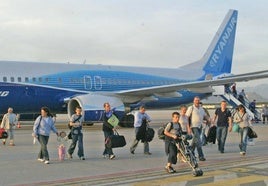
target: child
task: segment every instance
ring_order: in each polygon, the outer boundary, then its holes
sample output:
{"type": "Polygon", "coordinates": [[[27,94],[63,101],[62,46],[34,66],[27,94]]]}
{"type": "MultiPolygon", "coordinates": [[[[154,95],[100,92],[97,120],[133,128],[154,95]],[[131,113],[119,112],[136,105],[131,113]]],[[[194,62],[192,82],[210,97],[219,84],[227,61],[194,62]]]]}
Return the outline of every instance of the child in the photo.
{"type": "Polygon", "coordinates": [[[57,137],[58,145],[58,151],[59,159],[60,161],[64,160],[66,152],[66,148],[68,140],[68,137],[64,131],[61,131],[59,134],[58,139],[57,137]]]}

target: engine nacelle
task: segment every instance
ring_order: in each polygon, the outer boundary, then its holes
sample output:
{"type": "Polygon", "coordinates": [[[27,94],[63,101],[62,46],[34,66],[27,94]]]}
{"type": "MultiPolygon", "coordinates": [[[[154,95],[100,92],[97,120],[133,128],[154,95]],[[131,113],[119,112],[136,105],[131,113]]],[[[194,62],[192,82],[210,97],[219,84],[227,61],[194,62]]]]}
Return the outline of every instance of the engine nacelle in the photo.
{"type": "Polygon", "coordinates": [[[82,109],[82,113],[84,117],[84,121],[90,123],[98,122],[102,121],[102,116],[104,112],[104,108],[103,105],[105,102],[109,102],[112,108],[115,108],[115,113],[119,118],[120,119],[124,116],[125,112],[125,108],[123,103],[119,98],[106,96],[93,94],[85,94],[87,95],[83,95],[72,98],[68,103],[68,109],[67,107],[68,116],[71,117],[75,112],[75,108],[79,105],[82,109]]]}

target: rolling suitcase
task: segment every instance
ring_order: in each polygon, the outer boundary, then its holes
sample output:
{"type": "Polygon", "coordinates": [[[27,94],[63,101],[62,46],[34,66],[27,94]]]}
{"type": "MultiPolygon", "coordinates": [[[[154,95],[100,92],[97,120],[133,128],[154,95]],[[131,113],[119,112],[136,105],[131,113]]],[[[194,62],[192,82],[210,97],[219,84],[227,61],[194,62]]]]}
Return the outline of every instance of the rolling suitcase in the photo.
{"type": "Polygon", "coordinates": [[[120,134],[116,131],[115,133],[114,131],[114,135],[110,136],[105,139],[105,143],[106,147],[110,148],[114,148],[123,147],[126,145],[126,141],[124,136],[122,135],[118,135],[120,134]]]}

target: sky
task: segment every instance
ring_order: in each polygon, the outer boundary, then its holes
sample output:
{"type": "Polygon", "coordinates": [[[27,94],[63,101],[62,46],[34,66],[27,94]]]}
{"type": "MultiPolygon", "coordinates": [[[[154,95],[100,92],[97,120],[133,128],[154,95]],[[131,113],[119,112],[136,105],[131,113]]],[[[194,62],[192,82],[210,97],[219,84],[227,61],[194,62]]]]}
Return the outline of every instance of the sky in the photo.
{"type": "MultiPolygon", "coordinates": [[[[238,20],[233,61],[232,73],[236,74],[262,70],[268,70],[268,19],[268,0],[238,0],[234,1],[230,0],[219,1],[211,0],[95,0],[12,0],[6,1],[0,0],[0,60],[46,62],[101,64],[132,66],[148,66],[168,68],[175,68],[198,60],[203,56],[229,9],[238,9],[238,20]]],[[[250,81],[244,84],[250,86],[266,82],[266,80],[250,81]]]]}

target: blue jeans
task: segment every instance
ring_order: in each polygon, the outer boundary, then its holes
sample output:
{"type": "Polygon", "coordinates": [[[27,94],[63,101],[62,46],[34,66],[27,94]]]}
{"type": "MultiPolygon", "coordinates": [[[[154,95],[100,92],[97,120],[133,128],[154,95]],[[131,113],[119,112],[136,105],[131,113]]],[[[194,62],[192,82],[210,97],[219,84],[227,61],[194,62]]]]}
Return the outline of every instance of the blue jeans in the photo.
{"type": "Polygon", "coordinates": [[[240,149],[240,152],[246,152],[247,144],[247,139],[248,127],[243,127],[245,128],[240,128],[240,130],[241,140],[239,145],[240,149]]]}
{"type": "Polygon", "coordinates": [[[39,135],[38,138],[38,140],[41,146],[38,156],[39,159],[42,159],[49,160],[49,156],[47,148],[47,144],[49,139],[49,136],[39,135]]]}
{"type": "Polygon", "coordinates": [[[80,134],[72,134],[72,142],[68,150],[68,152],[71,156],[72,155],[76,147],[77,141],[78,143],[78,157],[82,157],[84,156],[83,141],[83,133],[78,133],[80,134]]]}
{"type": "MultiPolygon", "coordinates": [[[[110,155],[113,155],[113,151],[112,148],[109,148],[105,146],[105,148],[103,154],[104,155],[108,155],[106,154],[110,155]]],[[[105,139],[110,136],[114,135],[114,132],[112,131],[104,131],[103,130],[105,139]]]]}
{"type": "Polygon", "coordinates": [[[196,147],[197,149],[197,153],[198,151],[199,158],[203,158],[204,156],[202,149],[201,138],[200,140],[201,129],[197,127],[192,127],[194,128],[191,128],[193,134],[193,138],[191,146],[192,148],[193,153],[195,150],[196,147]]]}
{"type": "Polygon", "coordinates": [[[223,127],[219,126],[221,127],[217,127],[216,135],[218,143],[218,149],[220,152],[224,152],[224,148],[227,135],[228,129],[229,128],[225,126],[223,127]]]}
{"type": "MultiPolygon", "coordinates": [[[[8,136],[10,140],[10,144],[13,144],[14,142],[14,130],[11,126],[11,128],[6,130],[6,131],[8,134],[8,136]]],[[[3,139],[3,140],[5,143],[7,139],[3,139]]]]}

